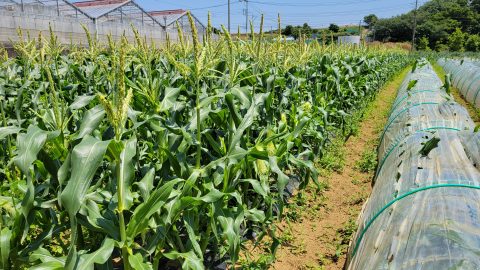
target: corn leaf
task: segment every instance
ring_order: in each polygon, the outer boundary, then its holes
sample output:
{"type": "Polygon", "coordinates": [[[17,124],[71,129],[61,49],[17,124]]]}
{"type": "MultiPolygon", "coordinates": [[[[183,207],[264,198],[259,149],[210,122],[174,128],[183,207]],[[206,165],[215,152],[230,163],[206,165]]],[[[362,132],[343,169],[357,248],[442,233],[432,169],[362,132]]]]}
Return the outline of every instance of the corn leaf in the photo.
{"type": "Polygon", "coordinates": [[[159,111],[161,112],[165,112],[171,109],[175,104],[178,96],[181,90],[180,88],[174,88],[168,87],[166,88],[165,89],[165,95],[161,102],[160,103],[160,107],[159,111]]]}
{"type": "Polygon", "coordinates": [[[35,160],[37,159],[37,155],[42,148],[45,143],[49,132],[42,130],[36,126],[30,125],[27,130],[27,134],[19,134],[17,138],[17,154],[14,160],[15,165],[19,167],[22,172],[27,175],[29,174],[30,167],[35,160]]]}
{"type": "Polygon", "coordinates": [[[104,119],[105,113],[104,108],[100,105],[98,105],[93,108],[87,111],[81,123],[78,133],[75,138],[77,139],[81,139],[90,134],[99,126],[100,122],[104,119]]]}
{"type": "Polygon", "coordinates": [[[103,242],[99,249],[91,253],[85,254],[80,255],[76,264],[75,269],[82,270],[94,270],[95,264],[104,264],[110,257],[113,251],[114,245],[114,240],[106,238],[103,242]]]}
{"type": "Polygon", "coordinates": [[[134,211],[131,217],[131,219],[127,226],[127,235],[132,239],[145,229],[148,225],[149,220],[152,215],[160,210],[162,206],[166,203],[175,185],[181,182],[183,180],[171,180],[166,183],[158,187],[150,196],[148,200],[139,205],[134,211]]]}
{"type": "Polygon", "coordinates": [[[10,243],[12,235],[12,232],[8,229],[10,228],[3,228],[0,232],[0,266],[4,269],[10,269],[10,264],[9,260],[10,254],[10,243]]]}
{"type": "Polygon", "coordinates": [[[74,147],[71,157],[71,176],[65,188],[61,194],[60,199],[62,206],[66,208],[70,216],[73,218],[80,208],[82,204],[93,177],[97,169],[100,165],[109,143],[109,141],[102,141],[90,136],[86,136],[81,142],[81,143],[74,147]]]}
{"type": "Polygon", "coordinates": [[[16,134],[22,130],[23,129],[16,127],[12,126],[9,126],[5,127],[0,127],[0,140],[4,139],[5,138],[10,135],[15,134],[16,134]]]}

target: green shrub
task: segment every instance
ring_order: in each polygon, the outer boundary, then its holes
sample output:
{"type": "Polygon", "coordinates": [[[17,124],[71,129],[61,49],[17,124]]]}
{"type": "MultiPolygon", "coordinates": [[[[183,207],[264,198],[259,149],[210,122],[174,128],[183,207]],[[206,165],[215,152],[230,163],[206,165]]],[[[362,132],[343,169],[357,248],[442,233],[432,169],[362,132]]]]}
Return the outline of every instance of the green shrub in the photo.
{"type": "Polygon", "coordinates": [[[465,49],[468,51],[475,52],[479,52],[480,50],[480,36],[478,35],[470,35],[467,40],[465,44],[465,49]]]}
{"type": "Polygon", "coordinates": [[[454,51],[459,52],[464,51],[464,46],[466,34],[462,32],[460,28],[456,28],[456,29],[448,38],[448,47],[450,51],[454,51]]]}

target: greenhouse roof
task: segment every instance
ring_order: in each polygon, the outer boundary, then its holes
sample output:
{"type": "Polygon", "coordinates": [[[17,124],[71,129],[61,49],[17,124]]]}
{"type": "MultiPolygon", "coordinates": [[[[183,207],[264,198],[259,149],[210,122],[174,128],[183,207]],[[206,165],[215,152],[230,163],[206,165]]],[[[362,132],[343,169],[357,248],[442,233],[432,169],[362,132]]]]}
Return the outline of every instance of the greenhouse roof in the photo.
{"type": "Polygon", "coordinates": [[[78,2],[74,3],[74,5],[82,10],[90,16],[94,18],[98,18],[107,13],[120,7],[129,2],[130,1],[118,0],[103,0],[99,1],[92,1],[78,2]]]}
{"type": "Polygon", "coordinates": [[[66,0],[8,0],[0,0],[0,6],[22,5],[33,5],[37,4],[39,5],[57,9],[59,15],[81,18],[86,19],[94,19],[90,16],[78,8],[73,4],[66,0]]]}
{"type": "Polygon", "coordinates": [[[175,9],[177,10],[173,10],[153,11],[149,12],[150,15],[158,19],[158,20],[163,26],[167,26],[173,23],[179,19],[183,16],[186,15],[187,11],[182,9],[175,9]]]}
{"type": "Polygon", "coordinates": [[[141,21],[148,24],[153,25],[161,25],[160,22],[151,16],[136,3],[132,0],[94,0],[90,1],[75,2],[73,5],[81,10],[87,14],[91,17],[98,20],[98,19],[105,18],[106,21],[121,21],[125,20],[130,21],[141,21]]]}
{"type": "MultiPolygon", "coordinates": [[[[170,10],[152,11],[148,12],[151,16],[156,18],[161,24],[163,26],[169,26],[184,16],[187,15],[188,10],[178,9],[172,9],[174,10],[170,10]]],[[[205,26],[195,17],[192,13],[192,16],[200,25],[205,26]]]]}

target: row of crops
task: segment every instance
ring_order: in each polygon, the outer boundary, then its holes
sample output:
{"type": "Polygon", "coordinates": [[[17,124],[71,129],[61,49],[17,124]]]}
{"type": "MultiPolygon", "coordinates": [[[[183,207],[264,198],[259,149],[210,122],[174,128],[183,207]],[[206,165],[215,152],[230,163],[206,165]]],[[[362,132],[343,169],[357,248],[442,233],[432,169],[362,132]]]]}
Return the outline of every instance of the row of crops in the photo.
{"type": "Polygon", "coordinates": [[[427,61],[418,61],[401,86],[385,128],[382,134],[378,150],[379,164],[372,193],[359,218],[359,228],[351,243],[348,259],[348,269],[480,269],[480,259],[477,253],[480,248],[480,222],[478,218],[480,193],[480,133],[475,131],[475,126],[466,109],[455,102],[450,96],[448,83],[444,85],[427,61]]]}
{"type": "Polygon", "coordinates": [[[158,48],[139,37],[134,44],[123,41],[98,44],[87,32],[88,48],[64,47],[57,43],[55,36],[28,39],[15,45],[15,58],[2,57],[0,68],[0,164],[1,194],[0,269],[67,269],[151,269],[168,268],[199,269],[210,268],[222,262],[236,263],[245,240],[268,236],[276,239],[269,225],[283,214],[287,185],[298,185],[303,189],[311,180],[318,185],[315,161],[322,156],[331,137],[348,135],[353,115],[367,104],[386,80],[406,65],[408,59],[403,53],[377,50],[324,48],[316,44],[264,42],[262,33],[248,42],[238,40],[225,33],[219,41],[210,41],[208,35],[202,44],[195,38],[158,48]]]}
{"type": "Polygon", "coordinates": [[[448,59],[442,58],[437,61],[445,70],[451,74],[451,81],[454,86],[458,88],[464,98],[471,104],[476,108],[480,108],[480,62],[475,60],[463,59],[464,60],[448,59]]]}

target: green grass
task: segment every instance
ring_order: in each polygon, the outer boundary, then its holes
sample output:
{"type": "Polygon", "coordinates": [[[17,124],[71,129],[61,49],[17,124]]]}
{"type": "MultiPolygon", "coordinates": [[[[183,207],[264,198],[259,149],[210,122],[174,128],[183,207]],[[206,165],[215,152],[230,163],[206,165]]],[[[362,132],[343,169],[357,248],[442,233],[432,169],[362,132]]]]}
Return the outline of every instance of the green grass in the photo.
{"type": "Polygon", "coordinates": [[[375,149],[367,148],[362,154],[361,159],[357,161],[356,166],[356,167],[360,172],[365,173],[370,173],[374,172],[376,168],[378,163],[377,158],[377,153],[375,149]]]}

